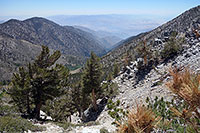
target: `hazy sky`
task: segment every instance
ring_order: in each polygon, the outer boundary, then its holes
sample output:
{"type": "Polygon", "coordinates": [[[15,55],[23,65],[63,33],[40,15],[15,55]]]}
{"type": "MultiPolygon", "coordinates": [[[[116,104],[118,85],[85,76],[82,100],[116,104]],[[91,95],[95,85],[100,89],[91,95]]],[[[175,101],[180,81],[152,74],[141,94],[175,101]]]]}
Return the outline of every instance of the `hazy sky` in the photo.
{"type": "Polygon", "coordinates": [[[86,15],[97,14],[141,14],[162,15],[174,15],[176,16],[186,10],[190,8],[195,6],[200,5],[200,0],[0,0],[0,16],[42,16],[61,15],[83,15],[88,14],[86,15]]]}

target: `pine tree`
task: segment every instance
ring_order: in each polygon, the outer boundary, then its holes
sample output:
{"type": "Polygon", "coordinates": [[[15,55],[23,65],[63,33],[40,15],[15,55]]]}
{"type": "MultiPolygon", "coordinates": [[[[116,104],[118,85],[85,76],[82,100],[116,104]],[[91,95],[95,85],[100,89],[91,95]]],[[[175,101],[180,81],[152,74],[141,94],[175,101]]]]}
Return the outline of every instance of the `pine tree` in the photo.
{"type": "Polygon", "coordinates": [[[119,64],[114,63],[113,74],[114,78],[117,77],[120,71],[120,69],[118,65],[119,64]]]}
{"type": "Polygon", "coordinates": [[[109,72],[106,79],[109,83],[110,82],[113,80],[113,72],[109,72]]]}
{"type": "Polygon", "coordinates": [[[30,98],[33,105],[32,111],[28,111],[26,112],[29,114],[31,113],[35,118],[39,119],[40,115],[40,110],[43,104],[48,100],[53,100],[54,98],[59,96],[63,94],[63,88],[66,87],[67,83],[68,70],[62,65],[57,65],[53,66],[57,60],[58,60],[61,55],[59,51],[54,52],[52,55],[50,55],[48,47],[44,46],[42,46],[42,51],[41,53],[33,63],[28,65],[27,71],[25,71],[25,69],[20,70],[18,74],[14,74],[14,77],[12,81],[12,88],[10,91],[11,96],[13,100],[17,105],[20,109],[22,107],[18,105],[26,105],[28,110],[28,106],[30,103],[28,102],[30,98]],[[27,101],[27,103],[23,102],[24,99],[28,100],[27,101]],[[20,94],[20,96],[16,95],[20,94]]]}
{"type": "Polygon", "coordinates": [[[88,107],[88,103],[90,102],[85,102],[90,100],[85,99],[83,101],[83,84],[82,86],[81,82],[80,82],[78,83],[72,87],[71,93],[72,101],[72,106],[74,106],[78,112],[79,113],[79,117],[82,117],[83,110],[88,107]]]}
{"type": "Polygon", "coordinates": [[[31,101],[30,94],[30,77],[29,79],[28,74],[25,70],[24,67],[20,67],[19,69],[19,73],[15,73],[13,74],[12,83],[12,87],[9,92],[10,92],[11,96],[13,100],[13,101],[18,108],[20,112],[25,114],[30,115],[31,111],[30,110],[31,101]]]}
{"type": "Polygon", "coordinates": [[[93,107],[97,112],[96,96],[96,93],[100,91],[101,91],[100,87],[102,72],[102,68],[100,62],[100,58],[96,56],[93,52],[91,52],[91,56],[89,60],[87,60],[83,76],[83,90],[84,96],[86,96],[90,94],[91,94],[92,100],[91,98],[93,107]]]}
{"type": "Polygon", "coordinates": [[[144,64],[142,65],[147,66],[149,61],[152,57],[152,52],[151,52],[149,47],[147,46],[146,41],[145,39],[143,42],[143,46],[142,43],[139,48],[137,50],[138,53],[141,58],[143,58],[144,62],[144,64]]]}

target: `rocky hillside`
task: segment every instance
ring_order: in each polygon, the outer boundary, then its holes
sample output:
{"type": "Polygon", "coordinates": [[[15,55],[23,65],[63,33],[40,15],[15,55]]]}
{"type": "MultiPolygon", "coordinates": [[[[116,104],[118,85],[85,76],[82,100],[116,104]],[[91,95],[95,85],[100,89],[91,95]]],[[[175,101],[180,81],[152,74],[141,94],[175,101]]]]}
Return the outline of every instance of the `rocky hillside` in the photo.
{"type": "Polygon", "coordinates": [[[0,72],[1,78],[0,76],[0,81],[5,80],[9,80],[14,72],[16,71],[17,67],[22,66],[33,60],[39,53],[41,49],[40,46],[35,45],[27,41],[23,40],[17,40],[10,36],[0,32],[0,64],[1,64],[0,68],[0,72]]]}
{"type": "MultiPolygon", "coordinates": [[[[200,6],[192,9],[184,13],[175,19],[167,23],[148,33],[145,33],[137,36],[128,42],[124,45],[123,45],[111,52],[107,55],[110,59],[114,56],[113,52],[122,52],[126,52],[130,46],[134,46],[140,41],[145,38],[146,40],[153,38],[155,42],[154,45],[156,45],[159,51],[161,46],[167,44],[163,39],[168,39],[169,35],[171,31],[176,30],[180,36],[185,36],[186,43],[183,43],[184,47],[181,53],[180,53],[172,59],[166,62],[162,62],[157,65],[146,73],[147,72],[143,71],[139,74],[137,73],[141,70],[138,69],[139,60],[131,61],[129,65],[125,67],[125,69],[120,72],[119,76],[115,78],[115,79],[111,81],[117,83],[119,87],[119,93],[116,97],[111,100],[115,101],[120,100],[121,102],[120,107],[127,110],[135,106],[137,102],[146,104],[145,103],[146,98],[154,99],[156,96],[159,98],[163,97],[165,100],[169,100],[173,98],[174,94],[167,88],[166,83],[171,78],[169,74],[169,68],[176,66],[182,66],[182,68],[187,67],[195,72],[200,72],[200,36],[197,34],[200,33],[200,6]],[[137,78],[141,76],[144,78],[137,78]]],[[[93,126],[93,131],[98,130],[99,132],[99,127],[103,127],[107,129],[107,130],[111,132],[115,132],[115,128],[113,128],[111,123],[115,120],[108,115],[108,109],[106,106],[96,121],[101,124],[98,126],[93,126]]],[[[92,127],[85,127],[84,129],[78,128],[72,130],[84,131],[86,128],[89,129],[92,127]]],[[[121,54],[115,53],[116,56],[121,54]]]]}
{"type": "Polygon", "coordinates": [[[199,30],[200,24],[200,6],[197,6],[183,13],[177,17],[172,20],[168,22],[149,32],[143,34],[139,34],[139,35],[132,38],[131,40],[131,37],[118,47],[110,52],[102,58],[102,61],[105,67],[109,67],[114,61],[121,62],[121,58],[130,48],[134,48],[144,40],[146,40],[146,41],[148,45],[152,45],[155,49],[159,43],[159,45],[163,45],[159,42],[164,43],[167,38],[169,38],[171,32],[174,31],[178,32],[180,36],[185,37],[187,41],[190,41],[190,38],[195,36],[194,30],[199,30]]]}
{"type": "Polygon", "coordinates": [[[68,26],[63,27],[58,25],[55,23],[43,18],[32,18],[24,21],[14,20],[10,20],[0,25],[0,61],[1,65],[0,70],[0,81],[6,80],[10,80],[12,76],[12,73],[16,71],[19,66],[22,66],[35,59],[35,58],[39,53],[41,49],[40,45],[47,45],[50,49],[55,50],[60,50],[62,53],[62,57],[58,61],[58,63],[61,63],[68,67],[72,69],[77,68],[83,65],[92,50],[97,54],[101,55],[105,53],[105,50],[100,46],[98,41],[93,38],[90,34],[78,29],[68,26]]]}
{"type": "Polygon", "coordinates": [[[95,39],[90,36],[86,36],[84,31],[81,31],[69,26],[65,27],[59,25],[53,22],[43,18],[34,17],[36,18],[32,18],[22,21],[12,19],[2,24],[0,24],[0,31],[9,35],[16,39],[20,39],[25,40],[31,43],[39,45],[46,45],[50,48],[52,49],[59,50],[64,54],[68,55],[81,56],[85,56],[85,57],[89,56],[91,51],[94,51],[96,54],[101,55],[105,53],[105,51],[99,44],[95,39]]]}
{"type": "MultiPolygon", "coordinates": [[[[0,32],[0,75],[0,81],[5,81],[10,80],[13,74],[13,72],[16,72],[18,67],[21,66],[27,65],[27,64],[35,59],[39,54],[41,50],[41,46],[37,45],[22,39],[16,39],[13,37],[4,33],[0,32]]],[[[86,60],[86,58],[84,57],[79,57],[71,55],[66,55],[62,54],[61,59],[60,57],[57,63],[58,63],[62,64],[70,68],[70,67],[79,66],[79,67],[83,65],[86,60]]]]}

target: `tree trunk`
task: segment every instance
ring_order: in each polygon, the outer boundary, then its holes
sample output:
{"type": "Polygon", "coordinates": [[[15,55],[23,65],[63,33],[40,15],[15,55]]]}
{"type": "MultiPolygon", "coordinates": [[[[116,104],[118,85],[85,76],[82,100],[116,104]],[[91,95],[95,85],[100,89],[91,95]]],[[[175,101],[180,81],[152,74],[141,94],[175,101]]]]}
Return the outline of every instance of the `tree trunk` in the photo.
{"type": "Polygon", "coordinates": [[[40,102],[36,104],[35,111],[35,118],[38,119],[40,118],[40,111],[42,104],[41,100],[40,102]]]}
{"type": "Polygon", "coordinates": [[[27,93],[27,111],[28,115],[31,115],[30,108],[30,104],[29,95],[27,93]]]}
{"type": "Polygon", "coordinates": [[[93,88],[92,91],[92,103],[95,110],[96,112],[97,110],[97,109],[96,96],[93,88]]]}

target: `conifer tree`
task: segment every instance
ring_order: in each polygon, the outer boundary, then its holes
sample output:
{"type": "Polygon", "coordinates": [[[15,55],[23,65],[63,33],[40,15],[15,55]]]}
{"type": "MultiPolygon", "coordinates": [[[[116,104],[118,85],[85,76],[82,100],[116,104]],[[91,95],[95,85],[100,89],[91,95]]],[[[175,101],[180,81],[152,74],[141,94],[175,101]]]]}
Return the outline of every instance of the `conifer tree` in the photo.
{"type": "Polygon", "coordinates": [[[93,107],[97,112],[96,96],[96,93],[101,91],[100,87],[102,72],[102,68],[100,62],[100,58],[97,56],[92,52],[91,51],[91,55],[89,60],[87,60],[83,76],[83,92],[86,97],[87,93],[88,95],[91,94],[92,100],[91,98],[93,107]]]}
{"type": "Polygon", "coordinates": [[[18,105],[26,105],[27,107],[27,113],[31,114],[35,118],[39,119],[40,115],[40,110],[43,104],[48,100],[53,100],[54,98],[59,96],[63,94],[63,88],[66,87],[67,83],[68,70],[62,65],[57,65],[53,66],[57,60],[58,60],[61,55],[59,51],[54,52],[52,55],[50,55],[48,47],[44,46],[42,46],[42,51],[41,53],[33,63],[28,65],[27,71],[25,71],[25,69],[20,68],[19,74],[14,74],[14,77],[12,81],[12,87],[10,91],[11,96],[13,100],[17,105],[19,108],[23,108],[22,107],[18,105]],[[32,111],[28,111],[29,100],[30,98],[33,105],[32,111]],[[28,102],[23,102],[24,99],[28,100],[26,101],[28,102]],[[16,96],[19,95],[20,93],[20,96],[16,96]]]}
{"type": "Polygon", "coordinates": [[[12,83],[12,88],[10,89],[10,93],[13,100],[13,101],[18,108],[20,112],[25,114],[30,115],[31,112],[30,107],[31,103],[30,92],[30,77],[29,79],[27,71],[25,71],[24,67],[20,67],[19,69],[19,73],[15,73],[13,74],[12,83]]]}
{"type": "MultiPolygon", "coordinates": [[[[81,82],[80,82],[78,83],[72,87],[71,95],[72,99],[72,106],[74,106],[78,112],[79,113],[79,117],[82,117],[83,110],[88,107],[89,102],[86,102],[90,100],[85,99],[83,100],[83,84],[82,86],[81,82]]],[[[84,97],[84,98],[88,98],[89,97],[84,97]]]]}
{"type": "Polygon", "coordinates": [[[116,77],[117,77],[120,71],[120,69],[118,65],[119,64],[114,63],[113,74],[114,79],[116,77]]]}
{"type": "Polygon", "coordinates": [[[108,82],[112,82],[110,81],[113,80],[113,72],[109,72],[106,79],[108,82]]]}

